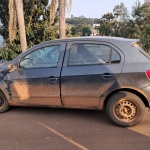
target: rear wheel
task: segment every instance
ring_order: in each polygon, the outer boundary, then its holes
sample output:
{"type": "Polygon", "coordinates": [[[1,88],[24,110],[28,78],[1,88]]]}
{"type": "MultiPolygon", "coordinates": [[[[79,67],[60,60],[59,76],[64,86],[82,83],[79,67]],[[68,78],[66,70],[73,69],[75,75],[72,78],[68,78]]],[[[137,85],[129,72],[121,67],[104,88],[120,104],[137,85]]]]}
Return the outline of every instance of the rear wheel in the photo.
{"type": "Polygon", "coordinates": [[[108,115],[114,123],[120,126],[125,127],[133,126],[139,123],[143,120],[145,113],[145,106],[141,99],[137,96],[134,94],[129,92],[125,92],[121,91],[121,92],[116,93],[110,97],[110,98],[107,104],[106,109],[108,115]]]}
{"type": "Polygon", "coordinates": [[[0,113],[2,113],[8,110],[9,109],[9,105],[6,98],[2,92],[0,90],[0,113]]]}

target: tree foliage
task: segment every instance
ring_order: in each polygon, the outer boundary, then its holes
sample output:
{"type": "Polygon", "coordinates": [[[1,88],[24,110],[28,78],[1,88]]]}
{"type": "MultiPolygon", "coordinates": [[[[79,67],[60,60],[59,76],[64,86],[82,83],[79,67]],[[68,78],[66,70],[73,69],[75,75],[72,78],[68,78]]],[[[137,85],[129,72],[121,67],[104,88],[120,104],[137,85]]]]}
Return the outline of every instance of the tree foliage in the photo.
{"type": "Polygon", "coordinates": [[[99,23],[99,18],[87,18],[83,16],[78,17],[74,17],[73,14],[71,18],[67,18],[66,21],[67,24],[74,26],[80,25],[89,26],[93,26],[91,25],[95,24],[99,23]]]}
{"type": "MultiPolygon", "coordinates": [[[[24,0],[24,9],[25,23],[26,29],[27,43],[28,47],[30,47],[34,45],[42,42],[48,40],[50,40],[58,38],[58,26],[53,23],[53,25],[50,25],[50,17],[49,19],[50,14],[48,6],[48,0],[24,0]]],[[[5,59],[11,59],[13,58],[21,52],[20,49],[20,40],[19,36],[18,31],[15,39],[13,43],[9,43],[8,24],[9,26],[8,1],[9,0],[6,0],[1,2],[0,5],[0,20],[2,24],[0,28],[0,33],[3,37],[5,41],[6,46],[3,49],[4,52],[7,51],[5,59]],[[9,56],[10,51],[11,53],[14,52],[12,53],[14,54],[9,56]]]]}
{"type": "Polygon", "coordinates": [[[90,36],[91,35],[91,31],[90,27],[81,25],[79,25],[71,27],[71,35],[75,37],[82,36],[90,36]]]}
{"type": "Polygon", "coordinates": [[[98,29],[100,35],[115,36],[120,37],[131,38],[135,38],[140,39],[142,44],[146,51],[149,51],[150,49],[150,26],[150,0],[145,0],[145,2],[142,6],[141,3],[140,4],[139,0],[136,0],[136,1],[132,9],[132,19],[131,16],[129,14],[127,9],[123,3],[120,3],[120,5],[116,5],[113,10],[113,14],[111,13],[104,14],[100,19],[100,26],[98,29]]]}
{"type": "MultiPolygon", "coordinates": [[[[103,14],[101,18],[86,18],[85,16],[75,17],[72,14],[71,17],[66,19],[67,26],[66,30],[66,34],[68,37],[75,36],[89,36],[91,33],[91,29],[93,28],[93,24],[99,24],[100,26],[96,28],[100,35],[113,36],[140,39],[142,45],[148,53],[150,50],[150,0],[145,0],[144,4],[140,4],[139,0],[135,0],[135,4],[133,6],[132,10],[132,14],[129,14],[127,9],[123,2],[115,6],[112,13],[109,12],[105,14],[103,14]]],[[[34,45],[42,42],[48,40],[59,38],[58,29],[58,25],[57,23],[59,19],[59,8],[55,9],[56,13],[50,13],[50,9],[48,5],[49,0],[24,0],[24,13],[28,48],[34,45]],[[53,18],[49,17],[53,14],[53,18]]],[[[9,44],[9,30],[8,32],[9,24],[9,15],[8,0],[5,0],[0,2],[0,20],[2,24],[0,27],[0,35],[2,35],[5,41],[5,46],[1,52],[0,50],[0,58],[2,55],[7,59],[11,59],[20,53],[20,39],[17,30],[15,41],[9,44]]],[[[68,13],[72,4],[68,3],[68,13]]],[[[56,8],[56,0],[53,0],[53,4],[56,8]]],[[[66,0],[66,2],[72,2],[70,0],[66,0]]]]}

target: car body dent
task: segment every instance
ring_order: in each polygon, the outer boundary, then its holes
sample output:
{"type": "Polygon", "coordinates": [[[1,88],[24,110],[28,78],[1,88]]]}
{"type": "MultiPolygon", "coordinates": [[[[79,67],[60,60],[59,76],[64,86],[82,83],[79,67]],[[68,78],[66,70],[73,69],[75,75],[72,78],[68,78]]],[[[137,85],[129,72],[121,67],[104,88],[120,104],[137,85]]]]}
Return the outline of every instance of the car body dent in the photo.
{"type": "Polygon", "coordinates": [[[30,49],[31,51],[26,52],[21,55],[20,55],[18,59],[16,59],[17,69],[7,74],[8,78],[8,91],[10,91],[11,99],[12,102],[17,102],[22,105],[28,105],[51,106],[62,107],[62,105],[60,95],[60,73],[62,65],[64,52],[66,44],[65,42],[60,42],[62,43],[54,43],[56,44],[50,43],[44,45],[33,47],[33,49],[30,49]],[[61,45],[61,49],[60,56],[58,62],[57,67],[53,67],[49,68],[48,67],[42,68],[30,68],[28,69],[24,68],[20,68],[19,65],[20,60],[31,52],[35,51],[38,47],[38,49],[42,48],[46,46],[52,46],[55,45],[61,45]],[[57,78],[56,82],[51,82],[49,78],[53,77],[57,78]]]}

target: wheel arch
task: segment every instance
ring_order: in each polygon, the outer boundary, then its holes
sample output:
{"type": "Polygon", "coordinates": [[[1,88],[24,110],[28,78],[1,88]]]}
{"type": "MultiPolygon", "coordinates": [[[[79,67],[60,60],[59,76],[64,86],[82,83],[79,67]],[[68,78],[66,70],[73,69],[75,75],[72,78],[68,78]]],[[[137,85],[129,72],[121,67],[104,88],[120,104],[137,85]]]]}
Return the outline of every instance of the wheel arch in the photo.
{"type": "Polygon", "coordinates": [[[6,82],[2,81],[0,84],[0,92],[4,94],[2,95],[4,95],[8,102],[9,104],[10,96],[10,95],[7,84],[6,82]]]}
{"type": "Polygon", "coordinates": [[[150,105],[148,99],[145,93],[144,92],[139,90],[140,89],[132,88],[125,87],[123,88],[117,89],[111,92],[105,97],[103,106],[104,106],[105,109],[110,97],[114,94],[120,91],[123,91],[130,92],[138,96],[143,102],[146,108],[147,106],[149,109],[150,105]]]}
{"type": "Polygon", "coordinates": [[[7,100],[9,103],[8,99],[9,101],[9,97],[7,93],[1,89],[0,90],[0,95],[2,92],[3,95],[7,100]]]}

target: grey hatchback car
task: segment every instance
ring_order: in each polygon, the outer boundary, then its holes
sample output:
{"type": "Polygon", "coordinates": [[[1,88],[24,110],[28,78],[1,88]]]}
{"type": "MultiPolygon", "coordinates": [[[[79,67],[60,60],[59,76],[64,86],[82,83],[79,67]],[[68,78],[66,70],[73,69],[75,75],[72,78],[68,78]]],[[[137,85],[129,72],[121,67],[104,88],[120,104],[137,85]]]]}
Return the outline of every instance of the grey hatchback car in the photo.
{"type": "Polygon", "coordinates": [[[117,125],[125,127],[136,125],[141,122],[144,117],[146,107],[150,108],[150,57],[137,43],[138,41],[134,39],[128,39],[113,37],[82,37],[78,38],[73,38],[50,41],[39,44],[18,55],[15,59],[8,63],[2,64],[0,68],[0,114],[8,110],[9,106],[35,106],[67,108],[90,109],[106,109],[108,115],[113,122],[117,125]]]}

